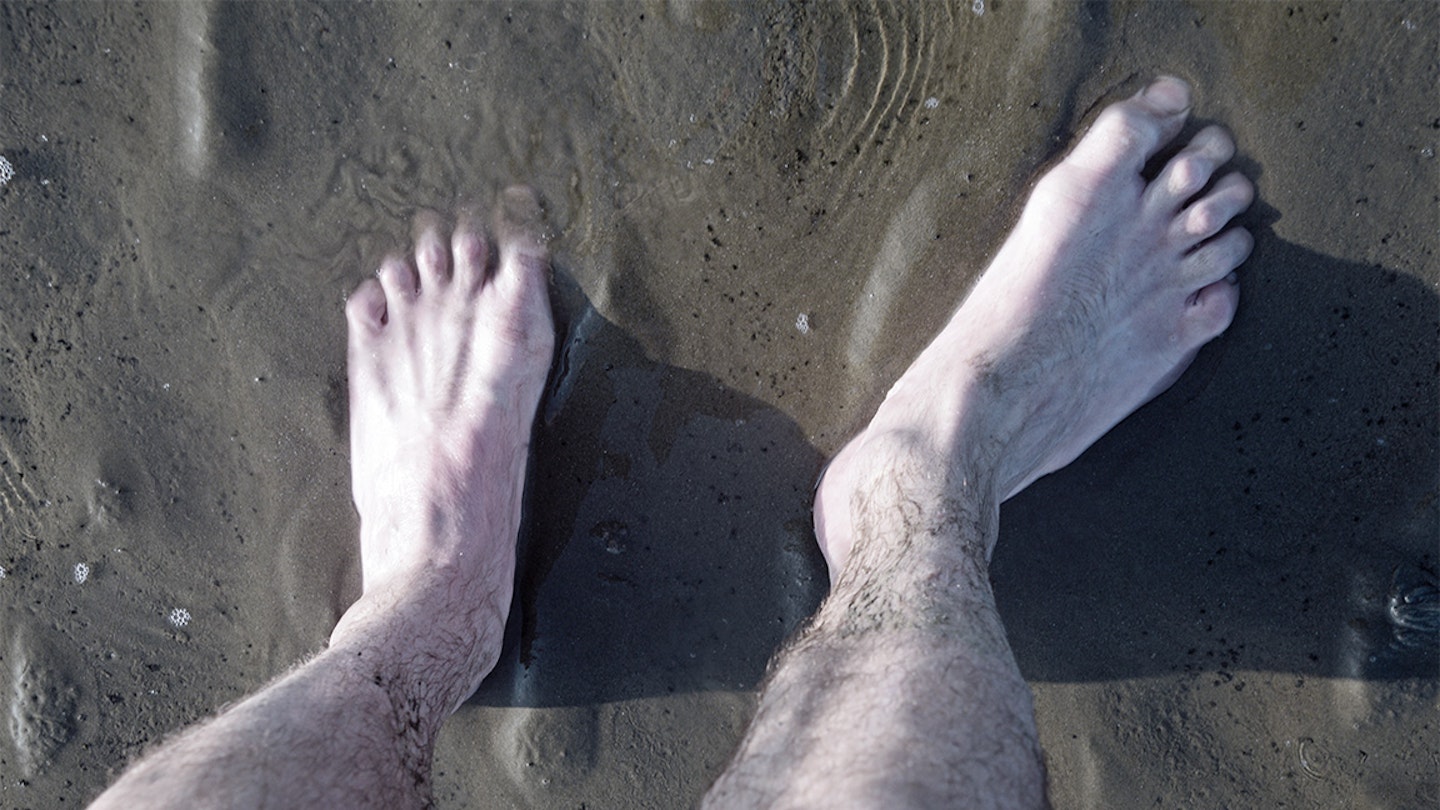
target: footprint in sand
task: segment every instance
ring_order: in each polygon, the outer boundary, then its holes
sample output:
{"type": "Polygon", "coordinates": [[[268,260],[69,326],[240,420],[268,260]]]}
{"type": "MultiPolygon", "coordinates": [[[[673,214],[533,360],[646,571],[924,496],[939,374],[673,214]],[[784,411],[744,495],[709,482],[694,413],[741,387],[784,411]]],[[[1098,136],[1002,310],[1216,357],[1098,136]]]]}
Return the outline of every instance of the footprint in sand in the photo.
{"type": "Polygon", "coordinates": [[[58,672],[42,664],[33,646],[22,633],[16,633],[7,651],[5,672],[10,681],[4,693],[8,711],[6,727],[14,747],[20,771],[25,778],[33,777],[76,732],[75,715],[78,702],[78,691],[58,672]]]}

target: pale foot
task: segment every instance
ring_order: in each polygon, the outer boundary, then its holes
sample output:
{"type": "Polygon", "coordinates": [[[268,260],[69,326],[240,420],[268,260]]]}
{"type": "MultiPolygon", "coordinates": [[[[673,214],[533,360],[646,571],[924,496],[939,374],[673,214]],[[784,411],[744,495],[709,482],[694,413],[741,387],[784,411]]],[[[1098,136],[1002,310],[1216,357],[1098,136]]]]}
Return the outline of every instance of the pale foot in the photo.
{"type": "Polygon", "coordinates": [[[458,682],[445,687],[446,703],[459,705],[495,663],[512,594],[516,543],[531,428],[552,354],[554,330],[548,297],[548,256],[537,231],[539,208],[531,191],[513,188],[503,195],[490,242],[474,219],[462,216],[448,238],[438,217],[423,214],[416,222],[414,264],[393,256],[351,295],[347,305],[353,497],[361,520],[362,597],[344,615],[331,636],[332,648],[396,649],[399,657],[440,669],[427,675],[458,682]]]}
{"type": "Polygon", "coordinates": [[[1252,201],[1253,186],[1236,172],[1211,180],[1235,151],[1230,137],[1216,126],[1201,131],[1148,183],[1140,173],[1148,160],[1179,134],[1188,113],[1191,90],[1179,79],[1160,78],[1136,96],[1107,108],[1068,156],[1039,181],[1014,230],[957,313],[892,388],[869,425],[836,456],[816,493],[816,533],[829,565],[832,584],[838,580],[852,549],[857,496],[884,478],[897,454],[926,456],[938,482],[962,454],[994,472],[993,495],[1007,499],[1039,477],[1065,466],[1119,421],[1175,382],[1201,346],[1229,326],[1239,298],[1235,269],[1248,256],[1253,241],[1245,229],[1226,226],[1252,201]]]}

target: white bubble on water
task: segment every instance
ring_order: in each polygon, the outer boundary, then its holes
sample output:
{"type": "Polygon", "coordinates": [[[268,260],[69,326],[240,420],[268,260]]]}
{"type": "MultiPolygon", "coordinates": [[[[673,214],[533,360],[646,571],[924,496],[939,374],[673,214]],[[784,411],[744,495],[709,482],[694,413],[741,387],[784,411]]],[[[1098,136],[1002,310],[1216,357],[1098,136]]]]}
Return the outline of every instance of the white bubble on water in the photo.
{"type": "Polygon", "coordinates": [[[977,16],[982,16],[985,12],[985,4],[984,0],[973,0],[971,8],[973,13],[977,16]]]}
{"type": "Polygon", "coordinates": [[[933,96],[926,99],[924,105],[926,109],[936,109],[940,103],[938,98],[933,96]]]}
{"type": "Polygon", "coordinates": [[[191,621],[191,613],[187,609],[177,607],[172,609],[168,616],[168,620],[171,625],[177,628],[183,628],[191,621]]]}
{"type": "Polygon", "coordinates": [[[798,314],[795,323],[796,329],[802,334],[808,334],[810,330],[808,315],[802,312],[803,313],[798,314]]]}
{"type": "Polygon", "coordinates": [[[82,584],[86,582],[90,576],[91,570],[87,563],[82,562],[76,564],[73,570],[73,575],[74,581],[78,584],[82,584]]]}

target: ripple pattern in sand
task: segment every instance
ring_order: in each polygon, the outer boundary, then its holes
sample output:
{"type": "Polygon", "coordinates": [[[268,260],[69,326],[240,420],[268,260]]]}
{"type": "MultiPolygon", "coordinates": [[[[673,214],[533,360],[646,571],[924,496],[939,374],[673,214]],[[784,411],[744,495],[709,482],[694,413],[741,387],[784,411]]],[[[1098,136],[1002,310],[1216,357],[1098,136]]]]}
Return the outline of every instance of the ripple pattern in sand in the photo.
{"type": "Polygon", "coordinates": [[[805,77],[809,86],[793,88],[795,95],[811,95],[819,120],[814,141],[818,158],[835,161],[841,173],[832,187],[836,196],[852,194],[865,169],[872,170],[865,183],[876,182],[910,138],[902,136],[922,123],[925,113],[939,101],[926,106],[936,85],[934,70],[951,38],[945,31],[963,23],[952,20],[950,10],[942,4],[922,4],[910,8],[872,2],[847,15],[821,15],[808,38],[812,45],[795,55],[808,64],[790,74],[805,77]]]}
{"type": "Polygon", "coordinates": [[[29,412],[21,398],[29,374],[16,359],[21,354],[6,344],[0,351],[0,367],[6,370],[6,384],[0,387],[0,541],[12,543],[18,540],[34,540],[36,533],[37,509],[41,499],[28,481],[23,463],[24,455],[16,445],[29,424],[29,412]]]}

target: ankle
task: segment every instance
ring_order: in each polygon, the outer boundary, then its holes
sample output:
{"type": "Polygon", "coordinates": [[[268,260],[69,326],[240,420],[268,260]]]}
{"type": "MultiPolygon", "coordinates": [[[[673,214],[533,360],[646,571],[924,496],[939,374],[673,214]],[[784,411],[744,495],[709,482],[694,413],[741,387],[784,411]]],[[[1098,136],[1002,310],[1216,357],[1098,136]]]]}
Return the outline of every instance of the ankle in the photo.
{"type": "MultiPolygon", "coordinates": [[[[948,566],[944,558],[956,544],[952,538],[959,533],[968,544],[971,537],[988,537],[993,544],[993,532],[982,531],[996,519],[1000,494],[987,450],[962,441],[958,448],[936,441],[927,433],[892,429],[867,433],[858,451],[866,459],[851,480],[854,490],[851,505],[852,559],[867,558],[866,565],[884,567],[900,553],[914,553],[917,558],[904,564],[920,566],[915,570],[929,570],[931,561],[948,566]]],[[[988,561],[990,546],[983,545],[958,549],[961,554],[988,561]]]]}
{"type": "Polygon", "coordinates": [[[492,604],[478,604],[461,609],[437,604],[433,598],[387,593],[367,593],[347,610],[332,633],[327,654],[342,655],[391,696],[396,705],[419,706],[427,716],[435,717],[436,727],[472,693],[497,662],[503,641],[505,612],[492,604]]]}
{"type": "Polygon", "coordinates": [[[946,481],[933,488],[930,481],[915,487],[913,479],[903,475],[886,477],[867,492],[863,508],[857,509],[854,542],[842,571],[834,581],[831,594],[817,615],[816,624],[849,637],[873,632],[926,634],[952,623],[964,612],[960,607],[989,599],[988,564],[998,532],[998,500],[990,486],[974,486],[946,481]]]}
{"type": "Polygon", "coordinates": [[[999,386],[982,370],[966,368],[966,380],[956,381],[939,392],[922,377],[913,382],[909,375],[896,384],[862,436],[864,457],[884,458],[881,464],[920,463],[932,472],[944,470],[973,491],[998,476],[1010,445],[1023,423],[1024,409],[1007,402],[999,386]]]}
{"type": "Polygon", "coordinates": [[[342,615],[331,634],[330,645],[393,651],[395,658],[402,660],[421,655],[468,657],[470,648],[499,647],[512,595],[510,582],[499,583],[493,590],[456,586],[473,582],[433,570],[425,570],[394,577],[379,585],[367,586],[363,594],[342,615]]]}

